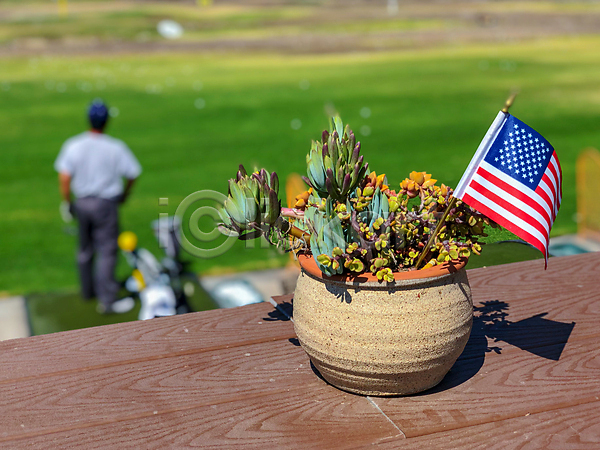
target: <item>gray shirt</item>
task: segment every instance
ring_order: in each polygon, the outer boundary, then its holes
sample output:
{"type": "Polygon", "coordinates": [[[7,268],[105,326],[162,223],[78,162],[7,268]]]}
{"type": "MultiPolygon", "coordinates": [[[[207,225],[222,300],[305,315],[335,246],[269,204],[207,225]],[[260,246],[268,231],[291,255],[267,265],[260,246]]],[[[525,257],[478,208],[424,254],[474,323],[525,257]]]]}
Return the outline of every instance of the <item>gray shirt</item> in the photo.
{"type": "Polygon", "coordinates": [[[79,198],[92,196],[109,199],[117,197],[123,193],[123,182],[122,178],[133,179],[137,178],[141,172],[141,166],[131,151],[124,142],[101,133],[84,132],[67,140],[63,145],[54,165],[57,172],[71,175],[71,188],[75,196],[79,198]]]}

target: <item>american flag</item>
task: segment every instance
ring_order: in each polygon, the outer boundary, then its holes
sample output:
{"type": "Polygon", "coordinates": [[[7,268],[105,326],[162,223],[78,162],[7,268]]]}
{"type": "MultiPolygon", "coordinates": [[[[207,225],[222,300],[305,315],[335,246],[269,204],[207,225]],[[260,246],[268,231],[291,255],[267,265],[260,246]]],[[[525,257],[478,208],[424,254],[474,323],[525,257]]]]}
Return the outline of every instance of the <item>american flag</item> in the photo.
{"type": "Polygon", "coordinates": [[[555,150],[546,139],[530,127],[508,113],[500,112],[485,136],[454,192],[455,196],[538,249],[544,254],[547,265],[549,235],[560,206],[562,193],[562,172],[555,150]]]}

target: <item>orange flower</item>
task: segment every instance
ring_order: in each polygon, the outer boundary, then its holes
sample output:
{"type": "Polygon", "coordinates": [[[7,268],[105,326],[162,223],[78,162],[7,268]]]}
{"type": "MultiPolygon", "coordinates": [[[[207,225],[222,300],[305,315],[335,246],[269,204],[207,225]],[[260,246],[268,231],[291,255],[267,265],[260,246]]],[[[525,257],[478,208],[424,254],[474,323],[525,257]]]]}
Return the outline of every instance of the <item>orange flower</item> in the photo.
{"type": "Polygon", "coordinates": [[[378,186],[383,193],[390,188],[385,184],[386,175],[384,174],[377,176],[375,170],[366,176],[366,183],[364,187],[369,186],[373,187],[374,191],[378,186]]]}
{"type": "Polygon", "coordinates": [[[429,187],[434,185],[437,180],[431,178],[431,174],[427,174],[426,172],[419,172],[413,171],[408,177],[418,185],[422,187],[429,187]]]}
{"type": "Polygon", "coordinates": [[[419,195],[419,193],[422,189],[430,187],[434,185],[438,180],[431,178],[431,174],[427,174],[426,172],[418,172],[414,171],[409,174],[409,178],[407,178],[400,183],[400,187],[403,193],[407,194],[409,198],[413,198],[419,195]]]}
{"type": "Polygon", "coordinates": [[[444,198],[448,193],[448,187],[444,184],[442,183],[440,191],[440,193],[444,198]]]}
{"type": "Polygon", "coordinates": [[[296,202],[293,207],[293,208],[301,210],[305,209],[308,203],[308,199],[310,195],[312,192],[312,188],[308,188],[310,189],[300,194],[295,197],[296,202]]]}

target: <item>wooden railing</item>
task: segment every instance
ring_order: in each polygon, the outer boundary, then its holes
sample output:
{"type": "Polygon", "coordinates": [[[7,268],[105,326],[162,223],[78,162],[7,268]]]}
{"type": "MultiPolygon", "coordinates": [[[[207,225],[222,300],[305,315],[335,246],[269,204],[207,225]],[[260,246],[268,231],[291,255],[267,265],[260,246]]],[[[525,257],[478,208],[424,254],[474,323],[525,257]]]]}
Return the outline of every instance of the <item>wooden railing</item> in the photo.
{"type": "Polygon", "coordinates": [[[363,397],[345,393],[325,383],[313,372],[308,358],[296,340],[291,320],[293,297],[278,297],[278,309],[269,303],[129,323],[0,342],[0,448],[84,448],[153,449],[198,447],[223,448],[373,448],[489,448],[598,448],[600,441],[600,290],[600,253],[551,259],[546,272],[540,260],[468,271],[475,305],[474,329],[467,348],[441,385],[420,395],[392,398],[363,397]]]}

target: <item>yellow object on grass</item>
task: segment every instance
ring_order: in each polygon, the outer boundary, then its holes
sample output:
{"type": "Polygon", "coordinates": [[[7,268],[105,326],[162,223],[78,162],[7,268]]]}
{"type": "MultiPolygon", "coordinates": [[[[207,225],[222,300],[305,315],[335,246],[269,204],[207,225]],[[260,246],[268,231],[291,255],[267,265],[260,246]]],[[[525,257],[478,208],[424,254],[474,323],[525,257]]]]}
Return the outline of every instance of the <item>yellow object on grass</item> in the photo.
{"type": "Polygon", "coordinates": [[[136,234],[130,231],[125,231],[120,234],[118,238],[118,244],[119,248],[124,251],[131,252],[136,249],[138,240],[136,234]]]}
{"type": "Polygon", "coordinates": [[[58,0],[58,7],[59,15],[63,16],[67,16],[68,14],[68,0],[58,0]]]}
{"type": "Polygon", "coordinates": [[[134,269],[132,273],[132,277],[137,281],[138,285],[139,291],[143,290],[146,286],[145,281],[143,275],[138,269],[134,269]]]}

